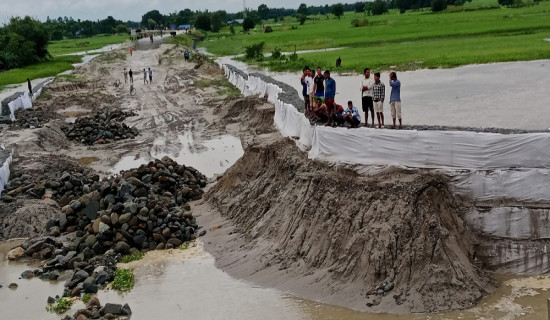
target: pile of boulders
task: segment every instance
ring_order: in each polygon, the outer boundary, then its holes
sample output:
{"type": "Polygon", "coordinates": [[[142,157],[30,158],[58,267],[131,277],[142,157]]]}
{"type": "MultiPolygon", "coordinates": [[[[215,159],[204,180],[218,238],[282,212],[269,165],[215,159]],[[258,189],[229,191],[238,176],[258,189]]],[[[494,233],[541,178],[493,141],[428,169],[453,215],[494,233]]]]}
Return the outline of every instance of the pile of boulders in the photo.
{"type": "Polygon", "coordinates": [[[21,109],[15,111],[15,116],[16,120],[9,123],[10,130],[16,130],[29,128],[33,129],[42,127],[52,119],[56,119],[61,117],[52,111],[44,108],[31,108],[29,109],[21,109]]]}
{"type": "Polygon", "coordinates": [[[72,199],[77,199],[84,194],[89,193],[91,185],[98,182],[100,178],[93,170],[77,166],[66,167],[66,170],[61,175],[57,172],[44,172],[41,174],[31,174],[20,171],[13,171],[10,175],[10,179],[2,198],[5,201],[9,201],[14,197],[23,194],[32,198],[41,199],[50,198],[56,200],[60,206],[66,206],[72,199]]]}
{"type": "Polygon", "coordinates": [[[132,112],[127,112],[116,109],[109,109],[105,108],[92,117],[85,117],[77,118],[74,124],[61,127],[67,137],[71,140],[77,141],[88,145],[109,143],[120,140],[129,139],[134,139],[139,133],[137,128],[128,126],[123,122],[126,118],[136,114],[132,112]]]}
{"type": "MultiPolygon", "coordinates": [[[[205,176],[193,168],[180,165],[167,156],[131,170],[122,172],[117,176],[100,180],[96,175],[80,173],[64,173],[58,180],[54,179],[44,184],[44,195],[51,194],[63,207],[57,217],[49,220],[46,226],[47,236],[29,239],[8,254],[11,259],[18,259],[26,256],[45,261],[40,269],[24,271],[21,278],[37,278],[52,281],[66,278],[64,296],[79,297],[85,293],[94,294],[114,279],[116,272],[116,264],[123,255],[146,251],[176,248],[185,242],[196,238],[199,227],[190,210],[189,201],[201,199],[207,180],[205,176]]],[[[102,308],[98,305],[93,311],[88,308],[80,310],[73,318],[97,319],[124,316],[128,315],[129,307],[107,304],[102,308]]],[[[32,178],[20,176],[21,181],[26,181],[32,178]]]]}
{"type": "Polygon", "coordinates": [[[60,246],[45,241],[40,244],[27,244],[23,246],[26,255],[42,259],[49,259],[45,265],[57,268],[73,268],[69,261],[81,253],[83,261],[112,249],[117,253],[126,254],[133,248],[140,250],[168,249],[177,247],[184,242],[195,238],[195,232],[199,228],[190,210],[189,201],[201,199],[206,182],[206,177],[193,168],[178,164],[167,156],[136,169],[122,172],[119,176],[98,181],[99,179],[86,180],[89,184],[79,183],[69,175],[64,175],[60,181],[71,183],[72,187],[67,189],[67,185],[60,186],[61,190],[69,190],[59,200],[62,210],[58,217],[47,222],[46,229],[51,237],[70,237],[59,252],[54,249],[60,246]],[[83,196],[76,197],[77,193],[83,196]]]}
{"type": "Polygon", "coordinates": [[[93,296],[86,304],[86,308],[77,310],[73,316],[66,316],[61,320],[76,320],[99,319],[120,319],[120,317],[129,317],[132,315],[132,311],[128,304],[120,305],[122,304],[107,303],[102,307],[97,297],[93,296]]]}

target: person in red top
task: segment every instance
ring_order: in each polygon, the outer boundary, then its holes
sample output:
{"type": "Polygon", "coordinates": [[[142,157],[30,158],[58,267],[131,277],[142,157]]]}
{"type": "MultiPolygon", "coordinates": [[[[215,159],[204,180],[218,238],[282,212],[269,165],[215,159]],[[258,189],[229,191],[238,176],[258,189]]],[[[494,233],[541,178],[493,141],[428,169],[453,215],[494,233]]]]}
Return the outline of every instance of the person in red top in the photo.
{"type": "Polygon", "coordinates": [[[333,106],[331,114],[331,122],[327,124],[330,125],[334,127],[343,125],[345,121],[343,115],[344,109],[341,105],[334,103],[333,106]]]}

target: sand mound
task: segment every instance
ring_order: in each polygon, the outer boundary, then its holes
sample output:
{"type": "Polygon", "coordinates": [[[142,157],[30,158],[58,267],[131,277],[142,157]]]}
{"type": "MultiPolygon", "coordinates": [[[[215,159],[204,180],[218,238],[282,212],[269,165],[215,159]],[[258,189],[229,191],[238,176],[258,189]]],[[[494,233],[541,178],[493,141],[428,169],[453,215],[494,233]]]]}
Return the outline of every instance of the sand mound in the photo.
{"type": "Polygon", "coordinates": [[[383,173],[369,178],[359,177],[354,171],[330,168],[327,164],[310,161],[288,140],[281,139],[271,145],[249,147],[245,154],[219,181],[206,195],[207,201],[219,209],[237,227],[230,232],[220,230],[218,238],[212,234],[212,248],[220,266],[236,276],[292,292],[306,298],[365,311],[400,313],[413,312],[433,312],[471,307],[485,294],[493,289],[491,278],[473,263],[475,254],[473,247],[475,237],[465,226],[461,218],[464,207],[452,194],[444,177],[431,174],[400,172],[383,173]]]}
{"type": "Polygon", "coordinates": [[[7,239],[26,237],[32,237],[45,234],[45,227],[48,220],[53,218],[60,213],[60,209],[55,201],[47,199],[45,200],[28,200],[23,207],[4,216],[0,221],[2,224],[0,238],[7,239]]]}

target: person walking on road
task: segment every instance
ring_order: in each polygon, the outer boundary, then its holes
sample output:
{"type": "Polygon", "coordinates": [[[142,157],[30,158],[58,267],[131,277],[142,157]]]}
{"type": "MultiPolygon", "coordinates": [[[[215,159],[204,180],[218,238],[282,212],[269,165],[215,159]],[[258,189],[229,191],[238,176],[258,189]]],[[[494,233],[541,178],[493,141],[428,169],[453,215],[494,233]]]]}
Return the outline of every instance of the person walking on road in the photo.
{"type": "Polygon", "coordinates": [[[133,55],[133,50],[134,49],[130,48],[130,52],[131,58],[133,55]]]}
{"type": "Polygon", "coordinates": [[[392,88],[391,90],[390,101],[391,113],[393,121],[393,129],[397,128],[396,127],[396,116],[399,120],[399,129],[402,129],[401,101],[400,94],[401,85],[400,81],[396,78],[396,72],[390,72],[390,79],[389,84],[392,88]]]}
{"type": "Polygon", "coordinates": [[[144,84],[147,84],[147,73],[146,69],[143,69],[144,84]]]}
{"type": "Polygon", "coordinates": [[[149,67],[148,69],[149,77],[149,83],[152,83],[152,71],[149,67]]]}
{"type": "Polygon", "coordinates": [[[128,77],[128,73],[125,67],[123,71],[123,72],[125,83],[127,83],[128,77]]]}
{"type": "Polygon", "coordinates": [[[29,92],[29,96],[32,100],[33,94],[32,85],[30,80],[31,79],[27,78],[28,88],[29,92]]]}
{"type": "Polygon", "coordinates": [[[369,109],[371,114],[372,126],[374,127],[374,115],[373,92],[374,79],[371,77],[371,73],[369,68],[364,68],[364,78],[361,82],[362,104],[362,109],[365,114],[365,126],[368,126],[368,115],[369,109]]]}
{"type": "Polygon", "coordinates": [[[380,81],[380,74],[378,71],[374,76],[375,82],[373,86],[373,93],[374,111],[376,112],[378,121],[378,127],[383,129],[384,125],[383,104],[385,97],[385,87],[384,83],[380,81]]]}
{"type": "Polygon", "coordinates": [[[131,68],[129,71],[130,84],[131,82],[133,85],[133,72],[131,68]]]}

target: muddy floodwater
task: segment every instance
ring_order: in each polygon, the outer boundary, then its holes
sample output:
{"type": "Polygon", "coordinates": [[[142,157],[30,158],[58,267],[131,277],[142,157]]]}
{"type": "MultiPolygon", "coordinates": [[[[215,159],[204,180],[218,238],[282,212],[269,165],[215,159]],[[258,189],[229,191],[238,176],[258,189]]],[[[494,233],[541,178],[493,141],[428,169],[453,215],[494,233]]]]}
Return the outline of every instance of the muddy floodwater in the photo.
{"type": "Polygon", "coordinates": [[[197,139],[193,137],[193,133],[188,131],[174,139],[170,139],[166,137],[157,137],[154,142],[150,154],[142,157],[130,156],[126,156],[116,163],[111,172],[115,173],[137,167],[150,161],[156,158],[160,159],[165,156],[170,157],[178,162],[194,168],[198,170],[210,178],[218,174],[222,174],[238,160],[244,153],[241,141],[239,138],[229,135],[224,135],[212,138],[207,138],[197,139]]]}
{"type": "MultiPolygon", "coordinates": [[[[467,310],[436,314],[395,315],[362,313],[339,307],[322,304],[298,298],[276,290],[256,286],[250,283],[235,279],[215,267],[215,260],[203,247],[201,241],[196,241],[188,249],[182,250],[178,249],[148,252],[142,260],[119,265],[119,267],[135,269],[136,285],[130,292],[123,294],[110,290],[100,291],[98,295],[101,302],[128,303],[133,311],[132,320],[151,320],[162,314],[164,318],[171,319],[181,318],[182,313],[188,319],[217,319],[238,320],[259,319],[364,320],[379,319],[383,320],[424,319],[446,320],[473,319],[481,320],[546,319],[546,300],[550,295],[550,277],[531,277],[519,278],[496,276],[503,283],[495,293],[483,299],[477,307],[467,310]]],[[[49,313],[45,310],[47,297],[62,293],[64,281],[50,282],[37,279],[23,280],[18,278],[22,271],[33,268],[23,264],[7,262],[5,255],[8,249],[14,246],[14,242],[0,244],[0,284],[4,285],[0,290],[0,308],[2,308],[2,319],[59,319],[63,317],[49,313]],[[10,282],[15,282],[20,286],[14,290],[6,288],[10,282]]],[[[67,314],[71,314],[84,305],[78,301],[67,314]]]]}

